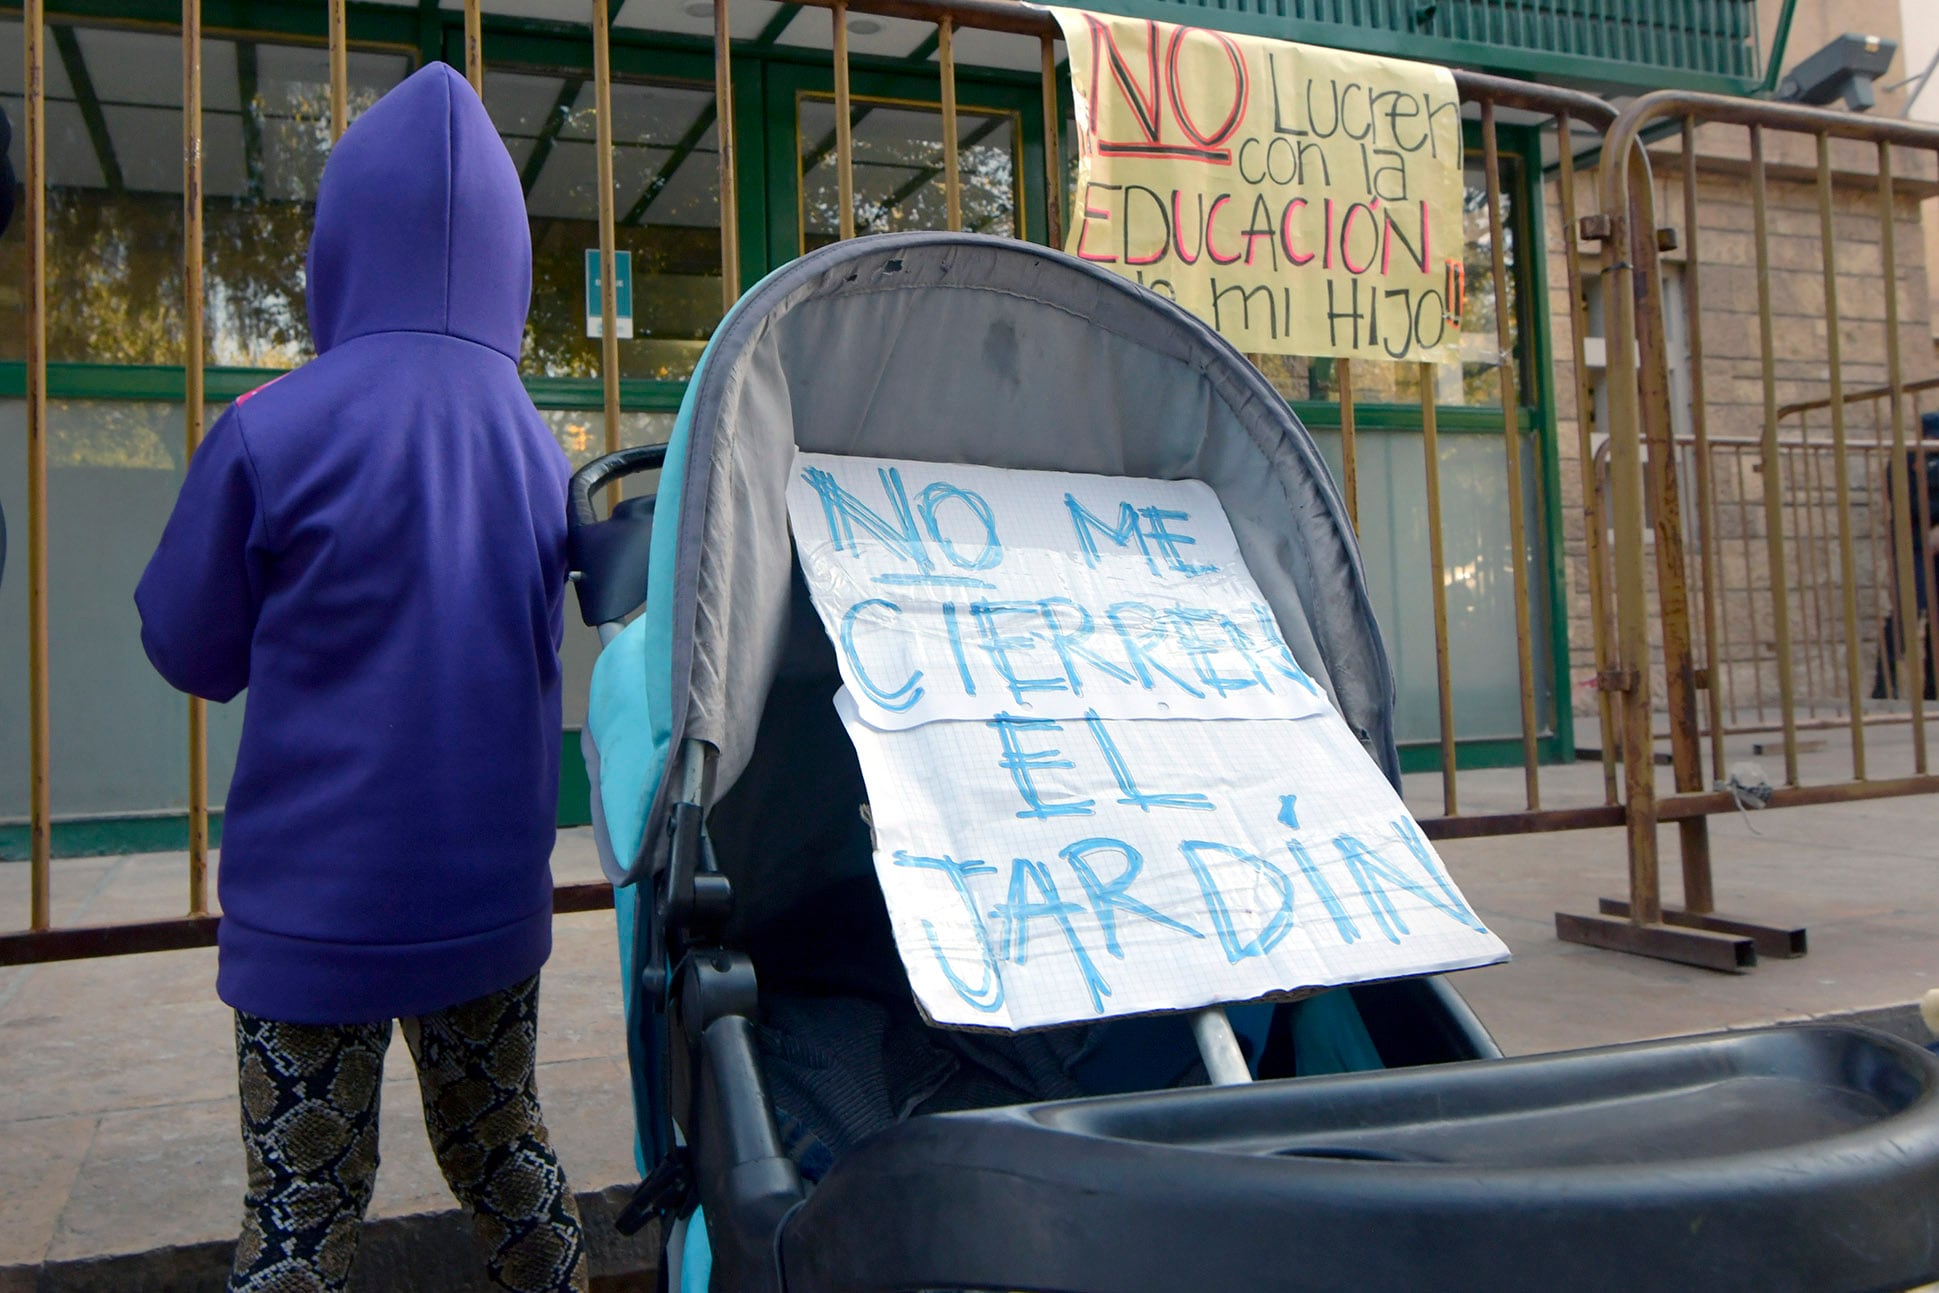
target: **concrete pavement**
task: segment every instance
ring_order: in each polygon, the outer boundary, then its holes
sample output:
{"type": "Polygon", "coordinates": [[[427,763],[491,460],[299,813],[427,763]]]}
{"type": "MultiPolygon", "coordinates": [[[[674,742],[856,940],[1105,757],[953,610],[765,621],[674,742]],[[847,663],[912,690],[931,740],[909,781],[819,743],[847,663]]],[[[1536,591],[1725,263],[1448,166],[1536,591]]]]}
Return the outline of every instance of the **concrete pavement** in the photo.
{"type": "MultiPolygon", "coordinates": [[[[219,1288],[240,1216],[243,1176],[235,1085],[232,1013],[214,996],[215,952],[210,949],[0,969],[0,1293],[37,1288],[219,1288]],[[52,1280],[30,1274],[44,1263],[52,1280]]],[[[612,914],[595,912],[560,917],[541,990],[540,1092],[556,1147],[583,1207],[597,1215],[598,1268],[612,1289],[651,1267],[651,1242],[620,1240],[608,1223],[623,1199],[602,1196],[635,1181],[612,914]]],[[[482,1269],[429,1150],[407,1047],[394,1036],[381,1099],[381,1167],[356,1283],[365,1289],[408,1287],[429,1290],[482,1288],[482,1269]],[[456,1259],[425,1265],[426,1244],[456,1259]]],[[[54,874],[55,920],[63,924],[151,918],[181,911],[187,870],[181,854],[57,862],[54,874]]],[[[599,878],[589,832],[563,833],[553,866],[560,881],[599,878]]],[[[25,923],[25,866],[0,866],[0,924],[13,929],[25,923]]]]}
{"type": "MultiPolygon", "coordinates": [[[[236,1229],[242,1184],[230,1013],[214,998],[214,952],[187,951],[0,970],[0,1289],[217,1288],[236,1229]]],[[[1474,905],[1516,954],[1512,963],[1457,975],[1457,983],[1507,1050],[1522,1053],[1905,1005],[1939,980],[1939,799],[1912,798],[1712,819],[1719,905],[1733,913],[1810,927],[1811,955],[1734,977],[1556,942],[1554,911],[1594,911],[1596,897],[1623,893],[1626,871],[1621,832],[1608,830],[1444,843],[1440,850],[1474,905]]],[[[600,1280],[606,1288],[643,1287],[651,1246],[619,1241],[603,1223],[635,1180],[612,914],[562,916],[543,985],[540,1090],[563,1164],[595,1220],[600,1280]]],[[[357,1280],[362,1288],[468,1289],[480,1287],[479,1267],[428,1150],[406,1047],[393,1044],[383,1097],[383,1165],[357,1280]]],[[[57,862],[54,918],[65,924],[153,918],[182,910],[186,866],[180,854],[57,862]]],[[[1522,807],[1520,770],[1463,775],[1462,808],[1475,813],[1522,807]]],[[[1542,770],[1545,804],[1600,803],[1600,769],[1580,764],[1542,770]]],[[[562,832],[554,867],[560,881],[597,877],[588,833],[562,832]]],[[[1910,744],[1903,727],[1871,733],[1873,775],[1910,771],[1910,744]]],[[[0,865],[0,928],[25,925],[26,866],[0,865]]],[[[1806,761],[1807,779],[1830,779],[1843,768],[1844,748],[1836,735],[1806,761]]],[[[1439,777],[1409,777],[1408,798],[1421,814],[1438,811],[1439,777]]],[[[1665,831],[1664,875],[1675,877],[1674,832],[1665,831]]],[[[1760,760],[1775,777],[1782,760],[1760,760]]]]}
{"type": "MultiPolygon", "coordinates": [[[[1458,974],[1454,980],[1506,1051],[1528,1053],[1907,1005],[1939,983],[1939,798],[1925,796],[1716,816],[1709,821],[1718,911],[1774,925],[1808,927],[1810,953],[1796,960],[1765,959],[1748,975],[1729,975],[1559,942],[1554,935],[1554,912],[1595,913],[1597,898],[1627,896],[1627,857],[1620,829],[1445,842],[1438,846],[1456,879],[1490,927],[1512,947],[1513,962],[1458,974]]],[[[1460,786],[1462,811],[1477,814],[1524,807],[1521,770],[1464,773],[1460,786]]],[[[1542,770],[1544,804],[1557,806],[1601,802],[1601,773],[1594,763],[1542,770]]],[[[1868,771],[1880,778],[1910,775],[1912,750],[1906,728],[1873,728],[1868,737],[1868,771]]],[[[1801,782],[1820,785],[1849,775],[1849,743],[1833,732],[1820,751],[1801,756],[1801,782]]],[[[1407,778],[1406,797],[1418,815],[1438,811],[1441,781],[1433,774],[1407,778]]],[[[1680,898],[1676,830],[1664,827],[1659,841],[1665,899],[1680,898]]],[[[1783,778],[1782,758],[1753,754],[1754,737],[1731,739],[1729,757],[1757,763],[1774,782],[1783,778]]],[[[1667,794],[1670,771],[1661,768],[1658,782],[1667,794]]]]}

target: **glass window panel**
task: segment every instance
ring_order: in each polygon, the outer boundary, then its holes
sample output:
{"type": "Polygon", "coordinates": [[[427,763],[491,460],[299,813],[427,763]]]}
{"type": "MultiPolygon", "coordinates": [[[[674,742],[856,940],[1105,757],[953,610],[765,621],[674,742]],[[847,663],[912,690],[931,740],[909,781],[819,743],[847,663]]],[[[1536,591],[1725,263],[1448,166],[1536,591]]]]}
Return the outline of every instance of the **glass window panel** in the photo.
{"type": "Polygon", "coordinates": [[[124,187],[136,194],[182,192],[182,119],[179,109],[102,103],[101,110],[124,187]]]}
{"type": "MultiPolygon", "coordinates": [[[[260,134],[261,158],[247,163],[261,173],[262,198],[273,201],[312,203],[330,148],[330,88],[328,51],[321,47],[244,43],[237,46],[241,81],[254,92],[255,112],[244,118],[245,131],[260,134]]],[[[352,121],[409,73],[411,65],[403,55],[362,53],[353,49],[348,65],[348,113],[352,121]]]]}
{"type": "MultiPolygon", "coordinates": [[[[142,657],[133,591],[177,496],[183,473],[182,405],[176,403],[58,399],[49,401],[49,571],[54,810],[58,815],[175,811],[186,808],[186,706],[142,657]]],[[[21,576],[24,550],[18,546],[0,587],[0,677],[25,680],[27,674],[26,582],[21,576]]],[[[568,595],[566,640],[562,649],[567,726],[582,723],[597,640],[578,620],[576,602],[568,595]]],[[[209,708],[211,804],[224,802],[246,698],[209,708]]],[[[603,451],[603,428],[598,411],[542,410],[543,416],[577,468],[603,451]]],[[[23,819],[28,811],[27,742],[0,740],[0,820],[23,819]]],[[[24,403],[0,400],[0,461],[23,462],[25,454],[24,403]]],[[[641,412],[622,416],[623,444],[664,443],[672,429],[674,414],[641,412]]],[[[0,509],[16,538],[25,530],[25,474],[0,470],[0,509]]],[[[0,732],[25,732],[27,689],[23,686],[0,688],[0,732]]],[[[655,473],[628,480],[628,494],[648,493],[658,487],[655,473]]],[[[210,406],[205,415],[212,424],[222,407],[210,406]]]]}
{"type": "MultiPolygon", "coordinates": [[[[172,33],[62,27],[48,49],[49,356],[58,363],[175,364],[181,359],[180,44],[172,33]],[[99,131],[90,131],[88,116],[98,106],[99,131]]],[[[317,184],[330,148],[328,50],[314,46],[213,39],[205,41],[205,278],[208,362],[216,366],[291,367],[310,357],[302,268],[317,184]]],[[[718,165],[710,87],[615,83],[614,98],[618,242],[635,257],[635,335],[620,345],[623,376],[670,379],[687,377],[720,315],[718,165]]],[[[535,249],[535,297],[525,367],[534,375],[591,377],[598,373],[599,344],[585,335],[583,252],[597,246],[597,175],[591,86],[583,79],[494,71],[485,97],[529,192],[535,249]]],[[[23,359],[22,231],[17,220],[0,249],[0,358],[23,359]]],[[[352,50],[350,99],[353,117],[408,74],[410,59],[401,53],[352,50]]],[[[0,106],[20,122],[20,24],[0,21],[0,106]]],[[[12,160],[22,163],[18,130],[12,160]]]]}
{"type": "MultiPolygon", "coordinates": [[[[605,453],[603,413],[599,410],[540,408],[539,413],[570,460],[575,471],[605,453]]],[[[620,440],[622,447],[664,443],[669,439],[676,414],[671,413],[622,411],[620,422],[620,440]]],[[[627,493],[652,492],[658,475],[654,472],[627,479],[627,493]]]]}
{"type": "MultiPolygon", "coordinates": [[[[621,376],[677,381],[690,375],[723,309],[720,276],[719,162],[712,88],[707,86],[616,81],[612,87],[617,248],[633,255],[634,336],[619,340],[621,376]]],[[[525,370],[532,375],[594,377],[600,372],[600,342],[587,336],[585,253],[598,248],[598,181],[593,88],[585,78],[489,69],[484,97],[525,183],[534,249],[534,298],[525,341],[525,370]]]]}
{"type": "MultiPolygon", "coordinates": [[[[596,632],[581,621],[576,594],[567,593],[565,633],[561,648],[564,724],[569,730],[584,724],[590,680],[599,649],[596,632]]],[[[543,409],[539,410],[577,469],[604,452],[602,413],[596,411],[543,409]]],[[[626,446],[666,442],[670,438],[676,414],[659,412],[625,412],[621,418],[621,443],[626,446]]],[[[656,493],[659,485],[659,471],[629,476],[623,484],[626,498],[656,493]]]]}
{"type": "Polygon", "coordinates": [[[583,81],[563,82],[557,78],[492,70],[488,74],[485,104],[488,114],[503,137],[530,139],[535,137],[551,115],[563,85],[583,86],[583,81]]]}
{"type": "MultiPolygon", "coordinates": [[[[183,473],[183,407],[176,403],[54,399],[48,407],[48,568],[53,810],[57,816],[182,811],[187,803],[187,706],[156,673],[143,656],[133,591],[177,496],[183,473]]],[[[0,820],[20,820],[28,813],[26,582],[23,545],[16,548],[0,586],[0,677],[17,682],[0,689],[0,820]]],[[[242,700],[209,707],[210,797],[218,807],[225,797],[244,710],[242,700]]],[[[14,465],[25,461],[25,405],[19,400],[0,401],[0,460],[14,465]]],[[[0,508],[17,539],[25,529],[25,472],[0,469],[0,508]]]]}
{"type": "MultiPolygon", "coordinates": [[[[47,47],[48,193],[48,354],[56,363],[177,364],[181,360],[182,224],[180,41],[172,32],[54,26],[47,47]],[[88,115],[98,112],[99,131],[89,129],[88,115]]],[[[203,42],[206,355],[214,366],[290,367],[310,356],[302,272],[315,189],[329,150],[329,53],[320,48],[211,37],[203,42]]],[[[17,218],[0,247],[0,357],[24,359],[22,297],[24,228],[17,218]]],[[[348,62],[352,118],[406,75],[411,60],[401,53],[353,49],[348,62]]],[[[22,171],[21,26],[0,21],[0,104],[16,124],[10,159],[22,171]]]]}
{"type": "MultiPolygon", "coordinates": [[[[855,228],[858,234],[948,228],[940,106],[859,99],[850,106],[853,135],[855,228]]],[[[1003,236],[1018,237],[1018,119],[1014,113],[958,109],[958,157],[964,230],[1003,236]]],[[[803,248],[811,250],[838,239],[841,226],[833,98],[807,94],[799,105],[798,155],[801,175],[801,223],[803,248]]]]}
{"type": "MultiPolygon", "coordinates": [[[[102,189],[106,183],[98,157],[90,142],[83,116],[75,103],[50,99],[46,106],[47,184],[54,190],[71,187],[102,189]]],[[[10,152],[18,177],[22,175],[21,132],[23,120],[21,99],[9,96],[0,99],[15,130],[10,152]]]]}
{"type": "MultiPolygon", "coordinates": [[[[181,99],[182,52],[178,37],[170,33],[107,28],[69,28],[64,31],[50,27],[45,56],[49,63],[59,59],[72,78],[73,67],[62,48],[64,38],[70,38],[78,48],[94,90],[106,102],[179,110],[181,99]]],[[[204,59],[220,50],[209,48],[216,43],[205,40],[204,59]]],[[[239,107],[233,98],[225,105],[208,104],[234,111],[239,107]]]]}

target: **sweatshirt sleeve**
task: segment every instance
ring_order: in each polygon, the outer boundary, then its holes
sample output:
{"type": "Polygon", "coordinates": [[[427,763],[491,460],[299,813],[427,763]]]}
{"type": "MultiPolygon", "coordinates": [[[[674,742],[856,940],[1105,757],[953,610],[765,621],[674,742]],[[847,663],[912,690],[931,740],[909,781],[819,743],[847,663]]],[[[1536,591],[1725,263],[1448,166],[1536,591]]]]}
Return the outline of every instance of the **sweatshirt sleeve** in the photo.
{"type": "Polygon", "coordinates": [[[180,691],[226,703],[248,685],[250,649],[260,603],[267,544],[265,510],[236,409],[231,408],[216,423],[192,459],[176,504],[135,592],[144,651],[162,677],[180,691]]]}

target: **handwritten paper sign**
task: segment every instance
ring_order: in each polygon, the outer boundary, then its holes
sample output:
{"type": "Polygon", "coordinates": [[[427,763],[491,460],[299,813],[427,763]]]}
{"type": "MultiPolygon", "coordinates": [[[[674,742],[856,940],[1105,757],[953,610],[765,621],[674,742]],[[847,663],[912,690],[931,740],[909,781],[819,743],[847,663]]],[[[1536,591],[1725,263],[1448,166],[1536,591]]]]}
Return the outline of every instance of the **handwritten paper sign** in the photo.
{"type": "Polygon", "coordinates": [[[1457,360],[1465,288],[1461,216],[1463,163],[1459,103],[1451,75],[1442,67],[1073,9],[1053,8],[1068,47],[1078,130],[1079,185],[1065,250],[1130,277],[1173,299],[1246,351],[1433,362],[1457,360]]]}
{"type": "MultiPolygon", "coordinates": [[[[1147,717],[1143,688],[1089,689],[1087,660],[1056,689],[1020,694],[1047,707],[1024,711],[994,654],[976,665],[993,684],[945,698],[915,723],[872,721],[884,709],[851,682],[835,698],[867,782],[877,839],[876,860],[898,946],[922,1009],[939,1025],[1013,1030],[1238,1001],[1324,986],[1456,969],[1504,959],[1507,949],[1478,921],[1412,817],[1324,697],[1285,675],[1249,688],[1261,702],[1283,694],[1303,696],[1299,718],[1250,718],[1200,703],[1220,693],[1209,688],[1164,718],[1147,717]]],[[[1171,605],[1214,618],[1231,613],[1228,596],[1256,596],[1214,496],[1200,485],[798,455],[788,502],[810,592],[849,671],[841,625],[893,567],[876,548],[897,546],[852,516],[847,523],[874,536],[861,546],[825,501],[829,478],[893,489],[940,479],[979,498],[1000,536],[1005,518],[1045,516],[1044,500],[1122,498],[1135,518],[1144,507],[1185,514],[1175,529],[1200,540],[1185,563],[1211,567],[1170,589],[1171,605]]],[[[1031,565],[994,593],[1014,602],[1081,605],[1097,573],[1079,529],[1066,532],[1060,554],[1048,523],[1038,533],[1031,565]]],[[[888,696],[954,670],[944,630],[942,665],[927,665],[941,611],[891,614],[859,658],[896,685],[888,696]]],[[[1235,661],[1253,657],[1269,679],[1271,658],[1231,644],[1218,676],[1241,676],[1235,661]]],[[[1044,624],[1019,620],[1046,662],[1060,660],[1044,624]]],[[[906,567],[911,534],[928,535],[918,503],[898,528],[906,567]]],[[[962,533],[945,531],[962,556],[983,552],[962,533]]],[[[1013,559],[1008,542],[985,574],[1013,559]]],[[[1137,551],[1132,531],[1116,546],[1137,551]]]]}
{"type": "Polygon", "coordinates": [[[876,859],[899,949],[924,1011],[939,1024],[1016,1029],[1246,1000],[1299,989],[1463,968],[1505,959],[1506,949],[1478,920],[1413,820],[1336,715],[1261,721],[991,719],[984,723],[940,722],[898,732],[876,730],[840,701],[861,762],[878,834],[876,859]]]}
{"type": "Polygon", "coordinates": [[[867,723],[893,730],[940,719],[982,720],[999,709],[1022,716],[1075,719],[1094,711],[1112,717],[1302,717],[1325,707],[1323,691],[1295,662],[1262,595],[1244,566],[1218,498],[1201,481],[1168,482],[800,453],[787,496],[801,566],[838,655],[842,676],[867,723]]]}

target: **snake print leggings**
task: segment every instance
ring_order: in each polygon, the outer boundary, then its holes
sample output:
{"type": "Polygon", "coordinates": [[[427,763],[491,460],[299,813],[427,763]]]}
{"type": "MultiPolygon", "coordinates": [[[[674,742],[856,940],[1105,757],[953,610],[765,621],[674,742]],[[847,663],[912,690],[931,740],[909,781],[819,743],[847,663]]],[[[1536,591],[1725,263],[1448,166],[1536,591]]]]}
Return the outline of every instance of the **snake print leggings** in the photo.
{"type": "MultiPolygon", "coordinates": [[[[229,1287],[232,1293],[330,1293],[345,1288],[378,1167],[378,1111],[390,1023],[332,1027],[281,1023],[236,1013],[242,1134],[249,1166],[245,1216],[229,1287]]],[[[588,1264],[580,1216],[543,1124],[534,1084],[538,976],[510,988],[402,1024],[416,1066],[427,1128],[442,1173],[474,1222],[494,1284],[521,1293],[588,1288],[588,1264]]]]}

